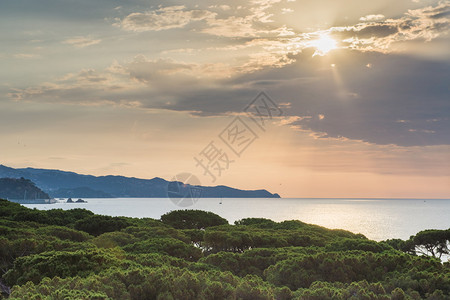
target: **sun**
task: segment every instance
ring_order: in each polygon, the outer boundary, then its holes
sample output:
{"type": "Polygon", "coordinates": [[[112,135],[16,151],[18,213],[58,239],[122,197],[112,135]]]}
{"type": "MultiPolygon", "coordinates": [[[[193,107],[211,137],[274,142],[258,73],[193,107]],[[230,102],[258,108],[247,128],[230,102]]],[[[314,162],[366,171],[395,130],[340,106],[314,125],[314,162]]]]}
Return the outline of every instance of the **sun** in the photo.
{"type": "Polygon", "coordinates": [[[311,46],[315,48],[316,48],[316,50],[313,56],[318,55],[322,56],[325,55],[332,50],[337,48],[337,42],[333,39],[327,34],[321,34],[318,38],[318,39],[311,41],[311,46]]]}

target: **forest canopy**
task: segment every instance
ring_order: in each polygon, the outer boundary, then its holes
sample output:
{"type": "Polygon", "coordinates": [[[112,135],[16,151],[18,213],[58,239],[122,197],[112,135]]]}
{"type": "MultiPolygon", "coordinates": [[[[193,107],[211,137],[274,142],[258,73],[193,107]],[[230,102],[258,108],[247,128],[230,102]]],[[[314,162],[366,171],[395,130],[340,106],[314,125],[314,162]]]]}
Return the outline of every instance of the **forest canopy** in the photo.
{"type": "Polygon", "coordinates": [[[213,213],[195,210],[174,211],[162,216],[160,220],[102,216],[83,209],[63,210],[59,209],[44,211],[30,209],[5,200],[0,200],[0,266],[2,273],[0,282],[1,298],[16,299],[397,299],[450,299],[450,263],[442,260],[448,259],[450,230],[427,230],[419,232],[406,241],[397,239],[380,242],[372,241],[361,235],[342,230],[333,230],[295,220],[280,222],[259,218],[247,218],[230,225],[225,219],[213,213]]]}

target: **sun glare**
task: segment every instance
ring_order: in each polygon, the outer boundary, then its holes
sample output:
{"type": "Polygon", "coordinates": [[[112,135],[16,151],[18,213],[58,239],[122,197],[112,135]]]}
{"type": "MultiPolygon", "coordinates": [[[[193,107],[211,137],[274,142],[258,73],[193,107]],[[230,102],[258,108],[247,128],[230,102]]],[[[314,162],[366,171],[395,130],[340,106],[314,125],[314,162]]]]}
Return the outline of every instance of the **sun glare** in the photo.
{"type": "Polygon", "coordinates": [[[311,42],[311,44],[316,50],[313,56],[318,55],[322,56],[326,54],[332,50],[337,48],[337,44],[335,40],[331,38],[328,34],[323,34],[319,36],[319,38],[311,42]]]}

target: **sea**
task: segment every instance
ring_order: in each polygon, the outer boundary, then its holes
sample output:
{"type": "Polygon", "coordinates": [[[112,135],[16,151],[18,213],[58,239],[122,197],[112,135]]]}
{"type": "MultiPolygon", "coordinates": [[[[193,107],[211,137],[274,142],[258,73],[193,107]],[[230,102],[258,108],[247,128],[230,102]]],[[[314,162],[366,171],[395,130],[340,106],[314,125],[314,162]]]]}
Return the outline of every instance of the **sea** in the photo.
{"type": "Polygon", "coordinates": [[[180,203],[178,199],[162,198],[93,198],[85,199],[88,203],[65,203],[65,199],[53,204],[23,204],[24,206],[41,210],[83,208],[87,209],[97,214],[113,216],[122,216],[142,218],[146,217],[158,219],[164,214],[174,210],[183,209],[196,209],[208,211],[215,213],[226,219],[232,224],[237,220],[251,217],[266,218],[278,222],[286,220],[298,220],[332,229],[343,229],[356,233],[360,233],[373,240],[380,241],[388,239],[399,238],[404,240],[422,230],[429,229],[450,229],[450,199],[313,199],[263,198],[201,198],[195,201],[180,203]]]}

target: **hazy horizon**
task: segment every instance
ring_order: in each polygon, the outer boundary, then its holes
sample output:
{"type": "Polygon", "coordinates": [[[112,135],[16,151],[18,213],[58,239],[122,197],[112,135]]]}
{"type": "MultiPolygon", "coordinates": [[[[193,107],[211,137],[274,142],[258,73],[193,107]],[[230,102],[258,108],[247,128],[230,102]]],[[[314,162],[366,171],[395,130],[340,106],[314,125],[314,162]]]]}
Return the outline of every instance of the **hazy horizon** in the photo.
{"type": "Polygon", "coordinates": [[[263,0],[219,2],[172,1],[168,2],[133,0],[62,3],[54,0],[35,1],[20,0],[0,2],[1,47],[0,55],[0,164],[10,167],[56,169],[97,176],[116,175],[149,179],[159,177],[170,180],[179,173],[187,172],[195,175],[203,186],[224,185],[245,190],[266,189],[285,198],[387,198],[450,199],[450,79],[449,1],[415,0],[361,2],[354,0],[332,1],[263,0]],[[212,157],[207,170],[201,167],[212,157]]]}

